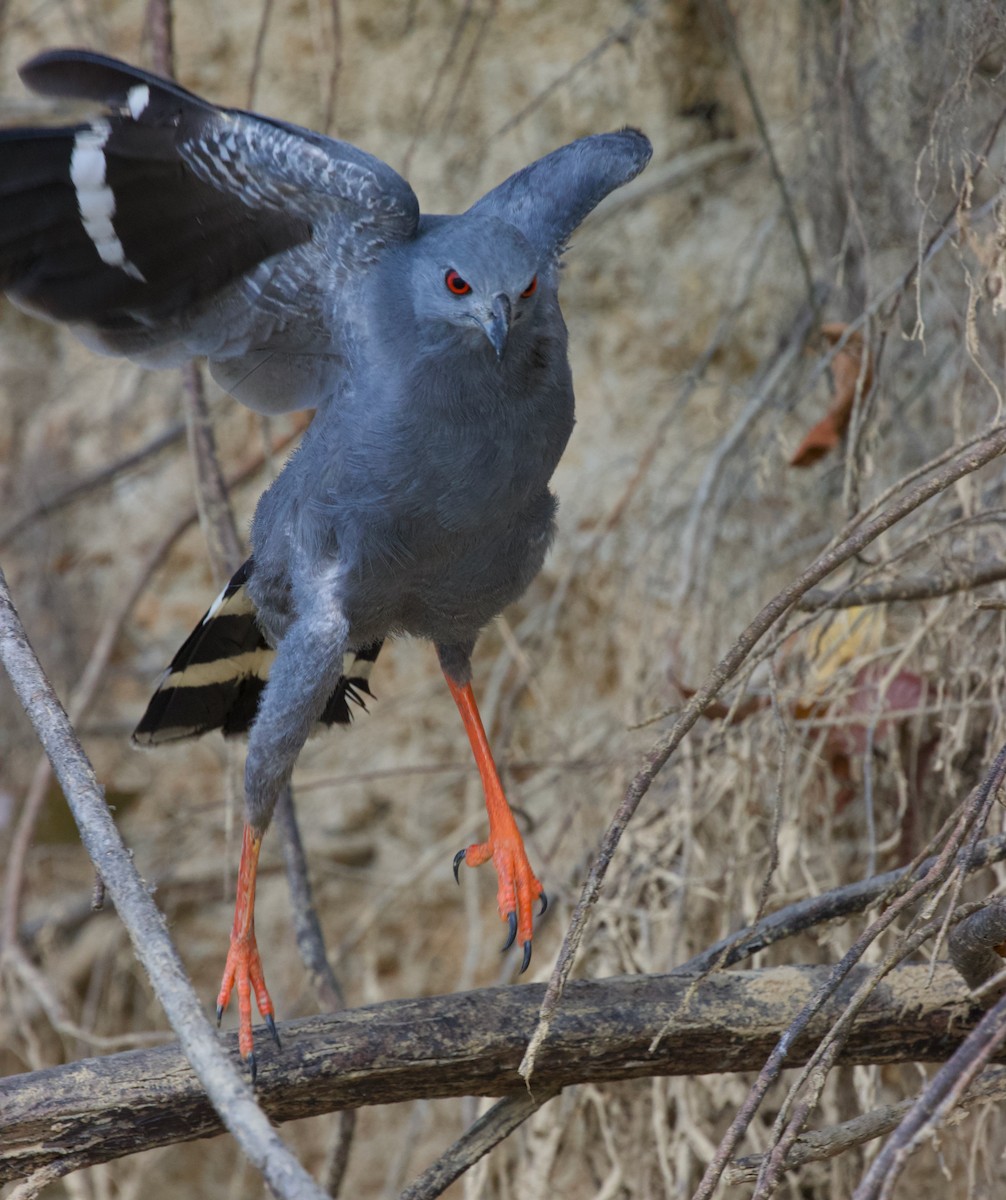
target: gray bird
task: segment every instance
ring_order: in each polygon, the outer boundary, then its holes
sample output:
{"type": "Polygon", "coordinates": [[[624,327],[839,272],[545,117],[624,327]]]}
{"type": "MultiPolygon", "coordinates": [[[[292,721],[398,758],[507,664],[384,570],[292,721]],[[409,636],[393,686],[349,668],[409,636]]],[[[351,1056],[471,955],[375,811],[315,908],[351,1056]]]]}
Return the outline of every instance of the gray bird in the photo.
{"type": "Polygon", "coordinates": [[[219,729],[247,734],[245,825],[231,945],[218,1002],[218,1017],[237,987],[240,1053],[252,1062],[251,993],[274,1036],[275,1024],[254,934],[255,876],[261,840],[303,745],[316,722],[346,723],[351,699],[362,703],[370,667],[387,635],[407,634],[431,640],[467,731],[485,789],[489,838],[458,853],[454,866],[495,862],[500,913],[529,963],[535,902],[546,903],[503,792],[472,692],[470,657],[480,630],[523,592],[539,570],[553,536],[556,500],[547,486],[574,426],[574,399],[558,291],[560,257],[572,232],[602,198],[644,169],[652,150],[644,135],[630,130],[582,138],[523,168],[458,216],[422,216],[409,183],[378,159],[346,143],[259,115],[214,106],[172,83],[94,52],[59,49],[25,64],[21,79],[38,93],[101,102],[106,113],[75,127],[0,130],[0,286],[20,308],[69,325],[90,347],[155,367],[206,356],[215,379],[238,400],[262,412],[317,409],[301,445],[259,502],[251,530],[252,555],[177,654],[135,734],[145,744],[219,729]]]}

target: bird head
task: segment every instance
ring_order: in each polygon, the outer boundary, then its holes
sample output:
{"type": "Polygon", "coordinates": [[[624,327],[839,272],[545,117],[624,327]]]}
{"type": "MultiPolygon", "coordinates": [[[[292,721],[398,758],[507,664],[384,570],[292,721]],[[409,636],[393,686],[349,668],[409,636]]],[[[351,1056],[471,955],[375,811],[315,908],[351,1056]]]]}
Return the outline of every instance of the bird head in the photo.
{"type": "Polygon", "coordinates": [[[502,361],[513,330],[532,315],[540,293],[540,265],[530,244],[516,228],[492,216],[465,216],[440,220],[420,243],[420,253],[413,277],[413,306],[420,323],[440,326],[442,331],[471,345],[473,351],[491,352],[502,361]]]}

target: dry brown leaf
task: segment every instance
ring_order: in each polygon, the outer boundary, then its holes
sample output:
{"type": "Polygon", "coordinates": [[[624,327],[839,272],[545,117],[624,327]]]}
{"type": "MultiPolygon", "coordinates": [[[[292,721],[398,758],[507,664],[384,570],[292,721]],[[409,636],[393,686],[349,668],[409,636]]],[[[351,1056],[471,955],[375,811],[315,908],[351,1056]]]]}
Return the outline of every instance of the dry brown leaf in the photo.
{"type": "MultiPolygon", "coordinates": [[[[834,387],[831,404],[826,415],[808,431],[790,460],[790,466],[807,467],[817,462],[831,450],[838,446],[849,423],[862,372],[861,390],[864,395],[870,390],[873,377],[872,359],[868,357],[864,371],[862,363],[864,350],[861,330],[851,334],[843,348],[836,353],[831,365],[831,371],[834,387]]],[[[836,345],[849,327],[842,323],[827,323],[821,326],[821,334],[831,346],[836,345]]]]}

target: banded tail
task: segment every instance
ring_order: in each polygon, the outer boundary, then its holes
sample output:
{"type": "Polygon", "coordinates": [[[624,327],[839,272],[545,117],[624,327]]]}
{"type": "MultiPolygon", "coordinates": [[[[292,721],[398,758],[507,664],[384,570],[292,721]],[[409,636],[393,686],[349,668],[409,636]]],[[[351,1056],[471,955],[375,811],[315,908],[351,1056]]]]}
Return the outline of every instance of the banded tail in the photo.
{"type": "MultiPolygon", "coordinates": [[[[226,736],[245,734],[253,723],[275,654],[256,621],[256,611],[246,587],[254,565],[251,558],[237,572],[174,657],[133,734],[133,742],[146,746],[199,736],[217,728],[226,736]]],[[[370,697],[369,674],[384,642],[379,641],[346,656],[343,673],[319,720],[326,726],[351,723],[350,701],[365,709],[365,695],[370,697]]]]}

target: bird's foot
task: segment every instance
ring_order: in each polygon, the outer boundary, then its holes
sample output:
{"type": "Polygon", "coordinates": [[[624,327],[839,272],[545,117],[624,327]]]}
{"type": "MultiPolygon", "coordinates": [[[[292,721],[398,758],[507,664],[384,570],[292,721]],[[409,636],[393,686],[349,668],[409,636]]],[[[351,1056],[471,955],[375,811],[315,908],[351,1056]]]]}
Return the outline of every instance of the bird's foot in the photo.
{"type": "Polygon", "coordinates": [[[274,1017],[274,1008],[265,983],[263,969],[254,931],[254,903],[261,835],[245,824],[236,891],[235,913],[229,949],[216,1007],[218,1026],[233,990],[237,991],[239,1025],[238,1029],[239,1051],[249,1068],[253,1083],[256,1075],[256,1062],[253,1049],[251,998],[253,990],[258,1010],[278,1047],[279,1040],[274,1017]]]}
{"type": "Polygon", "coordinates": [[[526,971],[531,959],[535,902],[540,901],[539,916],[546,911],[547,897],[541,884],[531,868],[521,836],[511,816],[510,822],[500,822],[512,826],[504,831],[491,832],[488,841],[471,845],[457,853],[454,860],[454,872],[456,880],[462,860],[470,867],[477,867],[492,859],[498,878],[498,905],[501,918],[508,924],[508,936],[502,949],[504,953],[517,941],[522,948],[523,955],[520,973],[526,971]]]}
{"type": "Polygon", "coordinates": [[[278,1047],[280,1043],[274,1017],[274,1008],[265,983],[261,960],[253,931],[241,936],[232,936],[216,1007],[218,1025],[233,991],[237,991],[239,1025],[238,1030],[239,1052],[248,1065],[254,1083],[256,1071],[256,1063],[253,1046],[251,998],[253,991],[258,1010],[278,1047]]]}
{"type": "Polygon", "coordinates": [[[454,873],[457,880],[461,861],[474,868],[492,859],[498,876],[498,905],[501,918],[508,924],[508,936],[503,949],[507,950],[518,940],[523,950],[521,974],[528,968],[531,956],[535,901],[541,901],[539,915],[545,911],[547,898],[529,863],[524,845],[497,771],[470,683],[460,684],[444,669],[445,677],[466,729],[484,789],[490,836],[485,842],[474,844],[459,852],[454,858],[454,873]]]}

